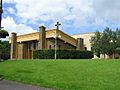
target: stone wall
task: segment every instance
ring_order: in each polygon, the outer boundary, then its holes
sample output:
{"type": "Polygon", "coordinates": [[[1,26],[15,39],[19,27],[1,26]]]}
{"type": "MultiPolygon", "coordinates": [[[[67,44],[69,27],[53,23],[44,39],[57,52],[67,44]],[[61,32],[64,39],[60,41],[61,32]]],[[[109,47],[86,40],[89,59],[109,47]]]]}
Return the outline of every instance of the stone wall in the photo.
{"type": "Polygon", "coordinates": [[[91,42],[90,44],[91,37],[92,37],[96,34],[94,33],[86,33],[84,34],[80,34],[72,35],[72,37],[76,39],[79,38],[83,38],[84,40],[84,47],[86,47],[88,51],[89,49],[91,52],[91,42]]]}
{"type": "Polygon", "coordinates": [[[77,46],[76,44],[77,50],[85,50],[84,47],[84,39],[80,38],[77,38],[77,46]]]}
{"type": "Polygon", "coordinates": [[[17,34],[16,33],[12,33],[11,36],[11,58],[12,60],[17,58],[17,35],[16,37],[17,34]]]}
{"type": "Polygon", "coordinates": [[[40,26],[39,29],[40,29],[39,36],[39,49],[46,49],[46,30],[44,29],[47,29],[43,26],[40,26]]]}

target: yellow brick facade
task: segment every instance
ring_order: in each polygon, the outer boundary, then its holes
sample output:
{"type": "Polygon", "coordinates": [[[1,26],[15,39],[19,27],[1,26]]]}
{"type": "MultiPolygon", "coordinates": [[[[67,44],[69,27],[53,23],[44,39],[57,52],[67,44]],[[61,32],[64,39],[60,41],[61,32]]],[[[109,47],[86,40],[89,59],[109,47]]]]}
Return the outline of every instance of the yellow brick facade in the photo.
{"type": "MultiPolygon", "coordinates": [[[[10,42],[13,41],[15,40],[11,37],[9,41],[9,43],[12,45],[10,46],[15,46],[17,47],[13,50],[12,48],[14,47],[11,47],[11,54],[12,52],[16,53],[15,55],[11,56],[11,58],[12,60],[14,56],[14,59],[16,56],[16,59],[31,59],[33,54],[33,51],[36,50],[40,49],[40,45],[44,45],[45,43],[45,49],[55,49],[55,33],[57,36],[57,49],[77,49],[77,46],[79,46],[79,50],[80,48],[82,51],[83,47],[82,49],[81,46],[80,41],[78,42],[77,38],[73,38],[73,37],[61,31],[56,29],[51,29],[53,30],[43,30],[45,33],[45,35],[42,35],[46,37],[44,38],[42,37],[43,40],[41,42],[41,38],[40,40],[42,34],[41,32],[37,32],[28,34],[20,35],[16,36],[16,44],[15,42],[13,43],[10,42]],[[39,44],[41,43],[43,42],[43,44],[39,44]],[[76,44],[80,44],[78,45],[76,44]]],[[[40,28],[45,29],[44,27],[40,27],[40,28]]]]}
{"type": "Polygon", "coordinates": [[[95,34],[94,31],[93,33],[89,33],[79,34],[72,35],[72,37],[76,39],[79,38],[83,38],[84,42],[84,47],[88,48],[87,49],[87,50],[91,50],[91,45],[90,40],[91,42],[91,36],[92,38],[95,34]]]}

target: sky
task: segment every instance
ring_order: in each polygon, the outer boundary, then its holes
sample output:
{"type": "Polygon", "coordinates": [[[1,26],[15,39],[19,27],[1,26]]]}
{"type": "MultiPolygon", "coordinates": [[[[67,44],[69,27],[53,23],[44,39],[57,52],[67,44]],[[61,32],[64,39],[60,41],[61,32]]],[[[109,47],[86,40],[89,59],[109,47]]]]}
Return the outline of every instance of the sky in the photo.
{"type": "Polygon", "coordinates": [[[47,30],[56,28],[55,25],[58,20],[61,24],[60,29],[61,30],[66,33],[71,35],[74,34],[86,33],[91,32],[95,32],[96,30],[103,31],[106,27],[110,27],[113,30],[117,29],[115,28],[120,28],[120,1],[118,0],[3,0],[3,12],[4,10],[2,21],[2,27],[8,31],[9,33],[14,32],[15,32],[18,34],[23,34],[35,32],[39,31],[39,26],[45,26],[47,30]]]}

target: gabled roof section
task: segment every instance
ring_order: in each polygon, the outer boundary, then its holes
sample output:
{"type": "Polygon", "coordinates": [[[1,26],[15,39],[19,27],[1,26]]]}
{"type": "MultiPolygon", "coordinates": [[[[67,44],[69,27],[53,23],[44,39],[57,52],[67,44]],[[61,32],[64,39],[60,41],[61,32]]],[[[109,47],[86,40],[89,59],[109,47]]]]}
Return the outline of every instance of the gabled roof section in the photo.
{"type": "Polygon", "coordinates": [[[63,40],[67,43],[71,43],[69,44],[76,46],[77,40],[69,35],[59,30],[58,31],[58,36],[60,33],[61,37],[62,38],[58,38],[63,40]]]}
{"type": "Polygon", "coordinates": [[[35,32],[35,33],[26,34],[17,36],[17,42],[22,42],[35,40],[39,40],[39,32],[35,32]]]}
{"type": "MultiPolygon", "coordinates": [[[[61,31],[59,30],[54,29],[50,30],[46,30],[46,38],[54,38],[55,37],[55,33],[57,33],[58,36],[61,36],[59,37],[58,38],[66,42],[67,43],[71,44],[72,45],[76,46],[77,39],[76,41],[76,39],[61,31]]],[[[28,41],[39,40],[39,32],[34,32],[36,33],[31,33],[17,36],[17,42],[24,42],[28,41]]],[[[10,38],[9,43],[11,43],[11,39],[10,38]]]]}
{"type": "MultiPolygon", "coordinates": [[[[39,32],[34,32],[36,33],[31,33],[22,35],[18,35],[17,38],[17,42],[23,42],[35,40],[39,40],[39,32]]],[[[9,43],[11,43],[11,37],[9,40],[9,43]]]]}
{"type": "Polygon", "coordinates": [[[58,38],[66,42],[67,43],[71,44],[72,45],[76,46],[77,40],[69,35],[61,31],[61,30],[54,29],[52,30],[48,30],[46,33],[46,38],[54,38],[56,33],[57,33],[58,38]],[[59,38],[59,36],[60,36],[60,37],[59,38]]]}

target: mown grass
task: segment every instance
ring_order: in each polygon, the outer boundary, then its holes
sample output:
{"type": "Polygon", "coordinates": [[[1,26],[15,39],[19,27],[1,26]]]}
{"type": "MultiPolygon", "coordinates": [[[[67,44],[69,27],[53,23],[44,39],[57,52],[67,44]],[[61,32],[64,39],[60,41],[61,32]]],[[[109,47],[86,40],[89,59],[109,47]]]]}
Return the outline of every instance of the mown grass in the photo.
{"type": "Polygon", "coordinates": [[[18,61],[10,61],[0,62],[0,75],[3,75],[5,79],[12,80],[24,83],[32,84],[34,85],[52,88],[59,90],[120,90],[120,61],[118,60],[54,60],[22,60],[18,61]]]}

